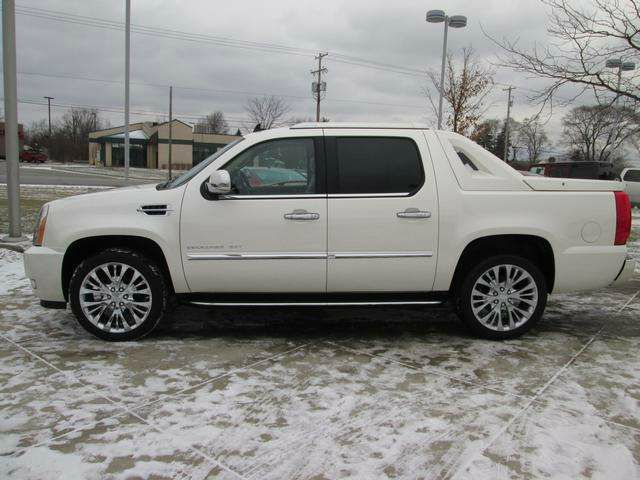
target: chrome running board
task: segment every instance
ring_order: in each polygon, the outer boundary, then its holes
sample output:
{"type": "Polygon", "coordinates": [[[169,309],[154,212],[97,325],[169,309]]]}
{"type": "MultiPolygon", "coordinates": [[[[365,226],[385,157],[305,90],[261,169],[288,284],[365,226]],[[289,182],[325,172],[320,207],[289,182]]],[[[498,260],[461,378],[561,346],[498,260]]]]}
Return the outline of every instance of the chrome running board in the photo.
{"type": "Polygon", "coordinates": [[[190,301],[186,303],[198,306],[239,307],[269,307],[318,306],[328,307],[333,306],[391,306],[414,305],[439,305],[444,302],[436,300],[407,300],[405,301],[338,301],[334,302],[330,301],[301,302],[271,302],[267,301],[261,302],[246,302],[206,301],[190,301]]]}

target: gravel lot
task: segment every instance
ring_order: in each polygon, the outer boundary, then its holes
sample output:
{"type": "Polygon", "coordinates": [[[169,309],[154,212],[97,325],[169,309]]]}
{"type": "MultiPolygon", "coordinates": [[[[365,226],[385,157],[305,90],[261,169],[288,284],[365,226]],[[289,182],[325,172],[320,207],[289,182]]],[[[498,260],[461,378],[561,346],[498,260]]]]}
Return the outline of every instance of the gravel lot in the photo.
{"type": "Polygon", "coordinates": [[[0,250],[0,385],[0,478],[221,478],[225,479],[434,478],[494,479],[509,478],[635,478],[640,477],[640,276],[626,287],[579,295],[553,296],[540,326],[521,339],[500,343],[473,339],[447,310],[399,309],[204,310],[181,307],[170,315],[158,332],[140,342],[112,344],[93,339],[77,326],[70,311],[44,310],[32,295],[17,253],[0,250]]]}

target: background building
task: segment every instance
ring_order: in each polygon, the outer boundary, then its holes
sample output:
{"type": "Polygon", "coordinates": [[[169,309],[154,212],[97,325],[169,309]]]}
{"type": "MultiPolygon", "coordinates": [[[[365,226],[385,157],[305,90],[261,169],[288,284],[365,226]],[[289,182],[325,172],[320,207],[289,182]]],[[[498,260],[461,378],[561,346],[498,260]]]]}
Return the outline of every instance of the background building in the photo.
{"type": "MultiPolygon", "coordinates": [[[[129,125],[130,139],[130,167],[136,167],[162,169],[168,169],[169,149],[169,122],[162,123],[152,122],[133,123],[129,125]]],[[[203,133],[194,133],[192,126],[179,120],[172,120],[172,169],[188,169],[216,151],[239,137],[232,135],[227,135],[203,133]]],[[[90,132],[89,136],[89,163],[94,165],[113,166],[124,166],[124,126],[90,132]]]]}

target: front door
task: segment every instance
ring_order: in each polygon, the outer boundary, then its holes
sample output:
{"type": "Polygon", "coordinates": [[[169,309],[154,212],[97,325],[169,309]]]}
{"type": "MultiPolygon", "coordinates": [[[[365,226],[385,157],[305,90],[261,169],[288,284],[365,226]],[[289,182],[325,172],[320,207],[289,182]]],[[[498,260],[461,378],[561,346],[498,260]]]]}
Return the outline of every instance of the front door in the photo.
{"type": "Polygon", "coordinates": [[[278,292],[321,293],[326,291],[327,204],[324,183],[322,138],[310,131],[292,133],[292,137],[254,143],[221,167],[231,174],[232,194],[216,200],[206,199],[202,192],[202,182],[190,182],[184,197],[181,218],[181,245],[184,269],[191,292],[232,292],[261,293],[278,292]]]}
{"type": "Polygon", "coordinates": [[[435,274],[438,218],[435,183],[429,155],[422,132],[414,130],[387,132],[352,133],[348,130],[326,130],[328,186],[329,190],[328,209],[329,220],[327,288],[329,292],[416,292],[432,290],[435,274]]]}

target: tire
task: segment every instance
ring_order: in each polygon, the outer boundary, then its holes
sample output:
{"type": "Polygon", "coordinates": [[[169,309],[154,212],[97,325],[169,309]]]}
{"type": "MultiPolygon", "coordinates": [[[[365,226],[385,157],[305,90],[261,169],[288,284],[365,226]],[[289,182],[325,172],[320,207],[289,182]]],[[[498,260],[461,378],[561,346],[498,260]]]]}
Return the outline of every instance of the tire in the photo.
{"type": "Polygon", "coordinates": [[[140,339],[151,332],[158,324],[166,311],[169,297],[169,291],[165,277],[157,264],[139,253],[128,249],[110,248],[86,259],[77,266],[70,281],[69,290],[69,300],[72,310],[81,326],[90,333],[101,339],[109,341],[127,341],[140,339]]]}
{"type": "Polygon", "coordinates": [[[546,306],[547,288],[545,277],[537,266],[528,259],[514,255],[497,255],[480,262],[469,270],[462,283],[457,296],[458,313],[463,321],[475,335],[487,339],[500,340],[518,337],[530,330],[541,318],[546,306]],[[511,275],[511,279],[516,279],[515,283],[510,282],[506,275],[511,275]],[[494,281],[497,269],[498,283],[494,281]]]}

